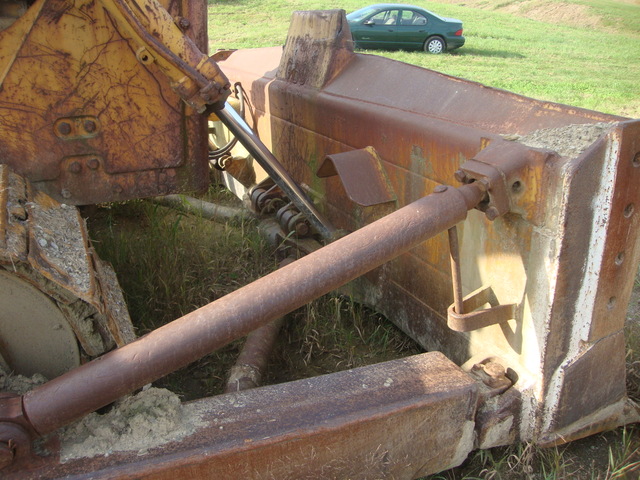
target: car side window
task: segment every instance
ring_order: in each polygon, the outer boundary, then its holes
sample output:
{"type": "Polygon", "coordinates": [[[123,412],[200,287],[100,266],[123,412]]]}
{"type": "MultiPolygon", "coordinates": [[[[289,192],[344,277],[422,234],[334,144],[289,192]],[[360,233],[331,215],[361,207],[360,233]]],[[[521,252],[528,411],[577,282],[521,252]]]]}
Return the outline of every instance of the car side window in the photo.
{"type": "Polygon", "coordinates": [[[427,23],[427,18],[424,16],[418,13],[414,13],[411,22],[412,25],[426,25],[427,23]]]}
{"type": "Polygon", "coordinates": [[[414,12],[406,10],[402,10],[400,25],[413,25],[414,17],[415,16],[414,12]]]}
{"type": "Polygon", "coordinates": [[[387,11],[382,11],[371,17],[370,20],[376,25],[394,25],[397,23],[397,19],[399,12],[398,10],[385,10],[387,11]]]}

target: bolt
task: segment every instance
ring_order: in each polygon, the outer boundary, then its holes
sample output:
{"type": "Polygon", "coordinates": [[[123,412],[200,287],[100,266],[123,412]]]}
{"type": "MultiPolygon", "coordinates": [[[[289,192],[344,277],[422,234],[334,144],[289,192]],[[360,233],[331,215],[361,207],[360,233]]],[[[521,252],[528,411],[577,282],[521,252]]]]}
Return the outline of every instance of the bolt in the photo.
{"type": "Polygon", "coordinates": [[[92,157],[87,162],[87,167],[92,170],[94,170],[98,169],[99,165],[99,161],[98,158],[92,157]]]}
{"type": "Polygon", "coordinates": [[[178,20],[178,24],[177,22],[179,28],[184,31],[190,28],[191,25],[189,20],[186,18],[182,17],[178,20]]]}
{"type": "Polygon", "coordinates": [[[439,185],[435,187],[434,192],[435,193],[441,193],[445,192],[448,188],[447,186],[443,185],[439,185]]]}
{"type": "Polygon", "coordinates": [[[117,194],[122,193],[123,189],[121,185],[117,184],[116,184],[112,186],[112,191],[117,194]]]}
{"type": "Polygon", "coordinates": [[[58,124],[58,131],[60,134],[65,136],[70,134],[71,132],[71,126],[68,122],[64,121],[58,124]]]}
{"type": "Polygon", "coordinates": [[[295,223],[295,227],[294,227],[296,235],[300,237],[303,237],[308,235],[310,230],[310,228],[306,221],[302,220],[304,221],[299,221],[295,223]]]}
{"type": "Polygon", "coordinates": [[[454,173],[454,177],[458,182],[463,183],[467,183],[469,179],[467,175],[464,171],[460,170],[458,170],[454,173]]]}
{"type": "Polygon", "coordinates": [[[79,162],[75,161],[69,164],[68,170],[72,173],[77,174],[81,172],[82,168],[81,164],[79,162]]]}
{"type": "Polygon", "coordinates": [[[485,213],[487,217],[491,222],[500,216],[500,214],[497,208],[493,206],[491,206],[486,209],[485,213]]]}
{"type": "Polygon", "coordinates": [[[84,128],[87,133],[93,133],[96,131],[97,127],[96,123],[92,120],[85,120],[84,123],[84,128]]]}
{"type": "Polygon", "coordinates": [[[490,361],[482,365],[485,372],[490,376],[494,378],[504,377],[506,373],[505,367],[500,364],[494,361],[490,361]]]}
{"type": "Polygon", "coordinates": [[[66,199],[69,199],[71,196],[71,194],[69,190],[65,189],[64,188],[61,192],[61,196],[66,199]]]}

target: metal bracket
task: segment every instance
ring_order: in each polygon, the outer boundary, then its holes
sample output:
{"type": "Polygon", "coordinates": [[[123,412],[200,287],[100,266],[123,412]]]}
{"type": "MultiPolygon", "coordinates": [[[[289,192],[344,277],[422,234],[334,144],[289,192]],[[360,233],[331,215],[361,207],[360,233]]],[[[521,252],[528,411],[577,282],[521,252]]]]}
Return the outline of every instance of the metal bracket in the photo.
{"type": "Polygon", "coordinates": [[[459,313],[456,311],[455,304],[450,305],[447,311],[447,321],[449,328],[456,331],[463,332],[467,332],[488,326],[505,322],[515,317],[516,309],[516,304],[497,305],[497,300],[491,287],[482,287],[464,298],[462,302],[464,312],[470,313],[459,313]],[[492,305],[488,308],[477,310],[487,304],[492,305]]]}
{"type": "Polygon", "coordinates": [[[536,149],[519,143],[508,141],[483,139],[484,148],[471,159],[465,162],[455,174],[456,179],[463,183],[479,182],[487,192],[487,199],[476,207],[485,213],[488,219],[492,221],[509,212],[518,214],[536,224],[544,165],[558,156],[550,150],[536,149]]]}
{"type": "Polygon", "coordinates": [[[367,207],[396,201],[396,196],[383,168],[381,160],[374,147],[370,146],[362,149],[327,155],[317,171],[318,177],[323,178],[338,175],[347,194],[352,201],[361,206],[367,207]]]}

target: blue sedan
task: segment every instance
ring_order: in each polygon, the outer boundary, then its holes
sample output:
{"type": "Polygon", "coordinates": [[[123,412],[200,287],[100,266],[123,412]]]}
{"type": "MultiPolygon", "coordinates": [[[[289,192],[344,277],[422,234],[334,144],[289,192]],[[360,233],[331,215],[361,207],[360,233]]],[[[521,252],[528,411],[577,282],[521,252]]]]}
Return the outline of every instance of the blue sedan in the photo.
{"type": "Polygon", "coordinates": [[[416,6],[401,4],[378,4],[369,6],[348,14],[347,18],[354,42],[357,48],[369,49],[422,49],[427,52],[437,54],[463,46],[464,42],[462,20],[442,17],[432,12],[416,6]]]}

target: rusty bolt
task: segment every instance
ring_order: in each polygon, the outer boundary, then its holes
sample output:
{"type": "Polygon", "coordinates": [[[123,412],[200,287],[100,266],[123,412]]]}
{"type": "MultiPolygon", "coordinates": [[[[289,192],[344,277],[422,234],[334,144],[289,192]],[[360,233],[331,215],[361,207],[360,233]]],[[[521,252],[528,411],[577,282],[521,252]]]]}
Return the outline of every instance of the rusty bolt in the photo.
{"type": "Polygon", "coordinates": [[[97,130],[97,126],[95,122],[92,120],[85,120],[83,124],[84,128],[87,133],[93,133],[97,130]]]}
{"type": "Polygon", "coordinates": [[[72,198],[71,197],[71,192],[69,190],[65,189],[64,188],[61,192],[61,196],[66,199],[72,198]]]}
{"type": "Polygon", "coordinates": [[[491,206],[486,209],[485,213],[487,217],[490,221],[493,221],[500,216],[500,214],[497,208],[493,206],[491,206]]]}
{"type": "Polygon", "coordinates": [[[99,161],[98,158],[92,157],[87,162],[87,167],[92,170],[94,170],[98,169],[99,165],[99,161]]]}
{"type": "Polygon", "coordinates": [[[483,370],[491,377],[496,378],[502,377],[506,375],[506,371],[503,365],[494,361],[490,361],[482,365],[483,370]]]}
{"type": "Polygon", "coordinates": [[[71,132],[71,125],[67,122],[60,122],[57,127],[58,129],[59,134],[64,135],[69,135],[71,132]]]}
{"type": "Polygon", "coordinates": [[[435,187],[434,192],[435,193],[441,193],[445,192],[448,188],[447,186],[443,185],[439,185],[435,187]]]}
{"type": "Polygon", "coordinates": [[[112,186],[112,191],[117,194],[122,193],[123,189],[122,185],[116,184],[112,186]]]}
{"type": "Polygon", "coordinates": [[[469,179],[467,175],[464,171],[460,170],[458,170],[454,173],[454,177],[458,182],[463,183],[467,183],[469,179]]]}
{"type": "Polygon", "coordinates": [[[183,31],[184,31],[190,28],[191,25],[189,20],[187,18],[181,17],[178,20],[177,24],[179,28],[183,31]]]}
{"type": "Polygon", "coordinates": [[[68,170],[72,173],[77,174],[81,172],[82,168],[81,164],[79,162],[75,161],[69,164],[68,170]]]}
{"type": "Polygon", "coordinates": [[[306,236],[310,233],[310,228],[307,222],[303,220],[304,221],[299,221],[295,223],[295,231],[297,236],[302,237],[306,236]]]}

